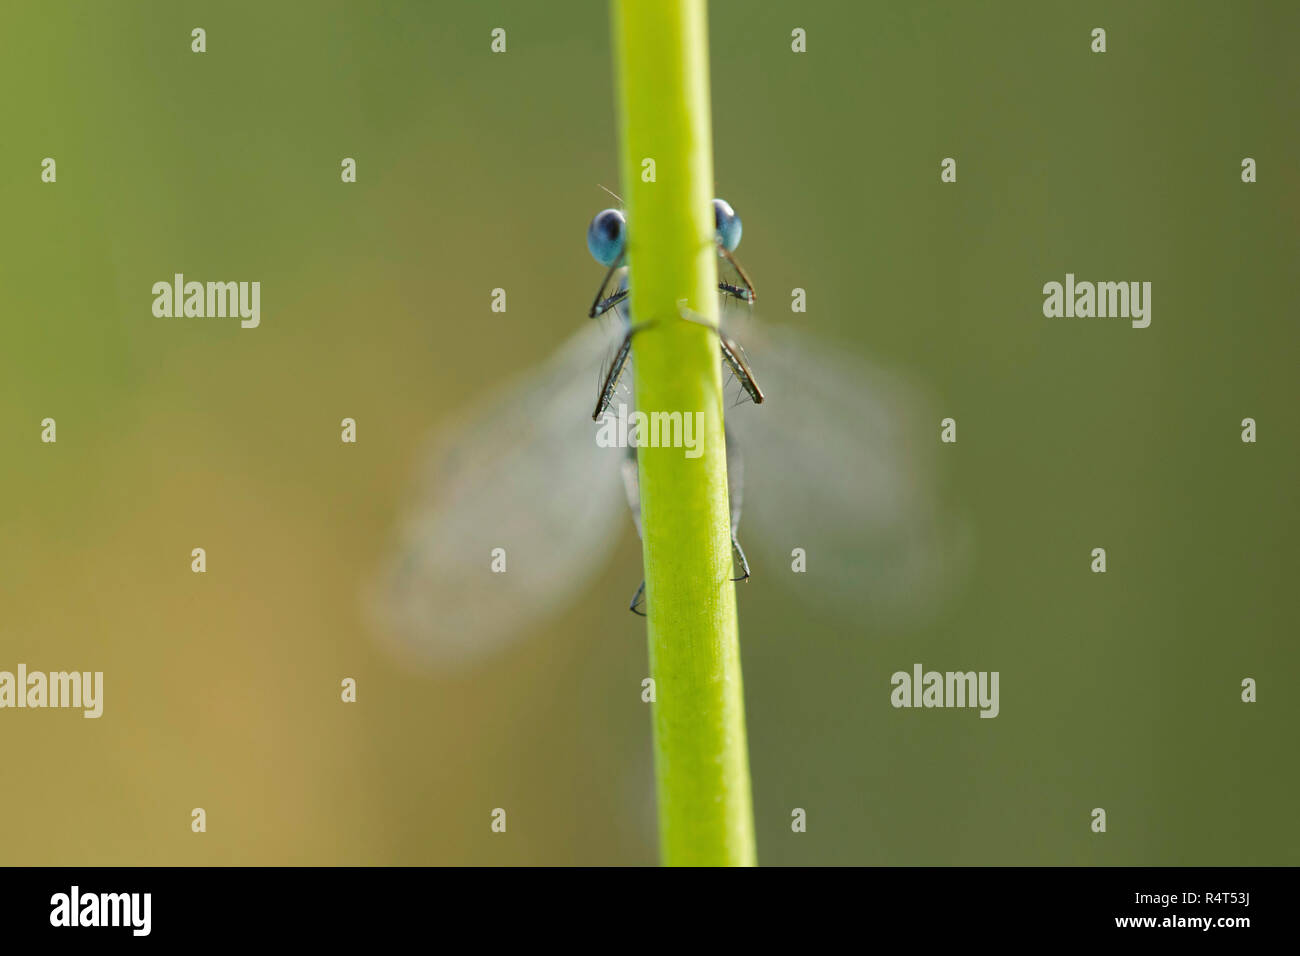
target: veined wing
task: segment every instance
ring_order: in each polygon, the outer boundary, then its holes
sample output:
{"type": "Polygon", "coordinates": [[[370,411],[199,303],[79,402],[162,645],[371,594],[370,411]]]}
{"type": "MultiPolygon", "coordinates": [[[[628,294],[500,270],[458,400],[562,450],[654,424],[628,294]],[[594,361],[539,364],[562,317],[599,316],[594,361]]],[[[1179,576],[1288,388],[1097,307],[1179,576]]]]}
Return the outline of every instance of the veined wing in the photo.
{"type": "Polygon", "coordinates": [[[791,587],[818,602],[831,604],[879,623],[902,621],[926,610],[950,588],[965,568],[969,542],[966,525],[946,510],[937,496],[934,456],[939,446],[939,421],[920,392],[897,376],[820,341],[808,333],[787,327],[732,323],[730,332],[744,340],[755,376],[767,395],[764,405],[729,407],[726,420],[738,437],[746,461],[743,515],[738,533],[752,561],[789,576],[793,548],[806,550],[807,573],[792,576],[791,587]]]}
{"type": "Polygon", "coordinates": [[[396,544],[369,598],[372,616],[382,636],[425,663],[456,670],[490,655],[569,602],[592,571],[609,555],[628,516],[619,477],[623,449],[598,447],[591,412],[595,400],[599,362],[608,351],[618,323],[590,322],[547,360],[432,437],[411,505],[401,519],[396,544]],[[493,572],[493,550],[504,550],[505,572],[493,572]]]}

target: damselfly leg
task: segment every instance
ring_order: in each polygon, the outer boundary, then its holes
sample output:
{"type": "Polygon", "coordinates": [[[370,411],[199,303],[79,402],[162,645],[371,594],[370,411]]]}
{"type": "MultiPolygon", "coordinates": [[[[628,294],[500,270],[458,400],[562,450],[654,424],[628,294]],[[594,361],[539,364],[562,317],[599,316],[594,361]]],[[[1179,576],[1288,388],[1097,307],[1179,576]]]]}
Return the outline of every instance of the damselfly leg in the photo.
{"type": "Polygon", "coordinates": [[[679,315],[685,320],[702,326],[712,331],[718,336],[723,359],[743,389],[755,404],[762,404],[765,397],[748,364],[742,347],[704,317],[690,309],[683,300],[678,303],[679,315]]]}
{"type": "Polygon", "coordinates": [[[629,327],[622,340],[601,383],[596,406],[592,416],[593,421],[599,421],[601,417],[608,409],[616,392],[630,353],[632,339],[635,334],[654,324],[652,321],[629,327]]]}
{"type": "Polygon", "coordinates": [[[589,318],[598,318],[625,300],[629,294],[629,290],[625,282],[620,282],[618,287],[613,293],[605,295],[615,277],[623,267],[621,260],[612,265],[608,270],[599,288],[589,312],[589,318]]]}
{"type": "Polygon", "coordinates": [[[733,534],[731,540],[733,556],[733,570],[739,570],[739,574],[731,579],[734,582],[743,582],[748,580],[750,576],[750,571],[747,560],[738,540],[733,534]]]}
{"type": "Polygon", "coordinates": [[[724,280],[719,282],[718,287],[720,291],[729,296],[740,300],[748,304],[753,304],[756,300],[756,294],[752,283],[745,271],[725,246],[719,245],[719,256],[731,265],[735,271],[739,283],[728,282],[724,280]]]}

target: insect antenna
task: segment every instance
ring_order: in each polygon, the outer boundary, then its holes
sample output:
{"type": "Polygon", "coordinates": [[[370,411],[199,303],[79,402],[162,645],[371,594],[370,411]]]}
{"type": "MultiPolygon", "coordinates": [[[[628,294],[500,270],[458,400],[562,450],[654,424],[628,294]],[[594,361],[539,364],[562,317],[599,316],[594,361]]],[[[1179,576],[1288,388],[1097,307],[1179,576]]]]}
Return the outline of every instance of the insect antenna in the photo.
{"type": "Polygon", "coordinates": [[[624,201],[615,193],[602,184],[597,184],[599,188],[603,190],[617,201],[621,207],[625,205],[624,201]]]}

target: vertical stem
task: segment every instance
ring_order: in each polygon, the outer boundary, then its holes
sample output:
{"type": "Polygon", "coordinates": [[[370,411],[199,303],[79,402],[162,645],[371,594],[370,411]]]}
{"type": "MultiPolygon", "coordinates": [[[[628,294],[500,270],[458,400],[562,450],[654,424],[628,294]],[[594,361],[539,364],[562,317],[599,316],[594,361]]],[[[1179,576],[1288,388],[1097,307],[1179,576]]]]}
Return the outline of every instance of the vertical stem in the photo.
{"type": "Polygon", "coordinates": [[[653,716],[662,861],[669,865],[754,865],[755,850],[730,539],[721,371],[717,338],[705,328],[679,319],[678,300],[713,323],[717,322],[717,263],[711,202],[713,181],[706,7],[704,0],[613,0],[613,32],[618,71],[624,197],[627,203],[631,304],[636,323],[656,322],[634,340],[636,404],[641,412],[702,413],[701,457],[688,458],[681,447],[641,447],[638,451],[651,672],[657,686],[653,716]],[[650,182],[645,160],[654,160],[654,179],[650,182]]]}

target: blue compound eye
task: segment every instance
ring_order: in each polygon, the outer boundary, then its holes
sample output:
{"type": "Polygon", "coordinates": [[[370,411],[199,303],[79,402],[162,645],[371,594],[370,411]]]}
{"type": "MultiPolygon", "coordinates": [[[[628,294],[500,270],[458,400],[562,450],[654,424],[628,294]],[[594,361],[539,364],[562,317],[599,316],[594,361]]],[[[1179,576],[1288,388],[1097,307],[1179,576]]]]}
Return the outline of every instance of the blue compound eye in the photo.
{"type": "Polygon", "coordinates": [[[715,218],[716,240],[729,252],[735,251],[740,241],[742,234],[742,223],[732,207],[724,199],[714,198],[713,203],[715,218]]]}
{"type": "Polygon", "coordinates": [[[587,243],[590,253],[597,262],[606,267],[612,266],[623,256],[626,233],[626,218],[619,209],[604,209],[593,218],[587,232],[587,243]]]}

